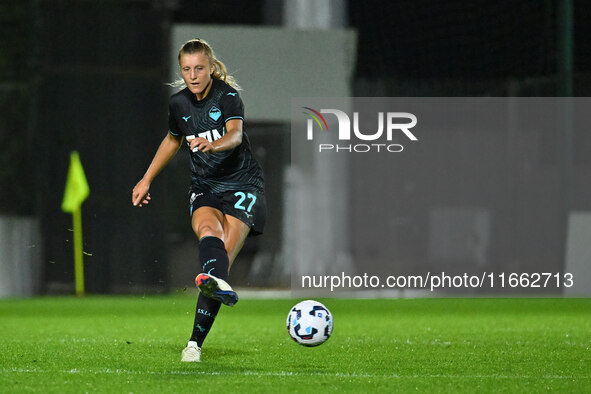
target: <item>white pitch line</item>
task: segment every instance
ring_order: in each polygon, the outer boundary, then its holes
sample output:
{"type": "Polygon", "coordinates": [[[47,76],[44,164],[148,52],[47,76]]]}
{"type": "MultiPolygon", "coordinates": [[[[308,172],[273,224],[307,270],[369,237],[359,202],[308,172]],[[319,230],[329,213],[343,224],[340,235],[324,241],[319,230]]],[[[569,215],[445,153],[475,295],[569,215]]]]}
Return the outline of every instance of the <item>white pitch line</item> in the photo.
{"type": "Polygon", "coordinates": [[[192,376],[196,375],[207,376],[227,376],[288,377],[292,376],[296,377],[307,376],[369,379],[374,378],[397,379],[420,379],[424,378],[451,379],[582,379],[589,380],[590,376],[573,376],[551,375],[538,376],[520,375],[454,375],[438,374],[416,375],[381,375],[361,373],[333,373],[313,372],[309,373],[284,371],[272,372],[245,371],[239,372],[205,371],[180,371],[176,370],[166,371],[141,371],[121,369],[110,369],[88,370],[75,369],[67,370],[47,370],[14,368],[10,369],[4,368],[1,373],[50,373],[73,374],[112,374],[135,375],[181,375],[192,376]]]}

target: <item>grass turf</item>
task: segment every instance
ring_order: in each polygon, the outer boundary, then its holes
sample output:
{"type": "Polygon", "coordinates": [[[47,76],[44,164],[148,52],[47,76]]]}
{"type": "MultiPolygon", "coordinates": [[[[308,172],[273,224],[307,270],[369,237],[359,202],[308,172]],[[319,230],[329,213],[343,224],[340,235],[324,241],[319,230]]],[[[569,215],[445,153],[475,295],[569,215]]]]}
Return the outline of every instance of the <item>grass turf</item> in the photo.
{"type": "Polygon", "coordinates": [[[591,299],[481,299],[321,300],[333,313],[335,329],[328,343],[316,348],[305,348],[294,343],[286,334],[285,321],[288,310],[299,300],[242,300],[233,309],[223,308],[204,346],[201,363],[180,363],[180,353],[188,338],[194,315],[194,298],[184,296],[124,297],[93,296],[82,298],[58,297],[0,301],[0,391],[5,392],[227,392],[370,392],[436,391],[441,392],[589,392],[591,388],[591,299]]]}

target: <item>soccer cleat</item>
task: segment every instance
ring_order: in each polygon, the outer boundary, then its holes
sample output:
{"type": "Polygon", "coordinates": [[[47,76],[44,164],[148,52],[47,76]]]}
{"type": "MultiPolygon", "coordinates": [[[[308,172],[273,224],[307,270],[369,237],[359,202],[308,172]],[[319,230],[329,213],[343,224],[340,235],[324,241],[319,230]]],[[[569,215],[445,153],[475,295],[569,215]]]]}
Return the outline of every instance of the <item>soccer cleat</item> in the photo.
{"type": "Polygon", "coordinates": [[[189,342],[186,348],[182,351],[182,355],[181,362],[200,362],[201,352],[201,348],[197,347],[197,343],[193,341],[189,341],[189,342]]]}
{"type": "Polygon", "coordinates": [[[233,291],[230,285],[225,281],[209,274],[201,273],[195,278],[196,285],[204,296],[217,300],[228,306],[234,306],[239,300],[237,293],[233,291]]]}

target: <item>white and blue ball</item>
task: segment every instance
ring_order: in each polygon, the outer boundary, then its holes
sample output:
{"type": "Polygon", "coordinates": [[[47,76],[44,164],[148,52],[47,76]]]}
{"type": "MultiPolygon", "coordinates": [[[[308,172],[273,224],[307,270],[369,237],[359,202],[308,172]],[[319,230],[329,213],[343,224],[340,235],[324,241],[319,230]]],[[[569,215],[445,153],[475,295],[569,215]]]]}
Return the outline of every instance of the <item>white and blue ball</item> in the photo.
{"type": "Polygon", "coordinates": [[[331,335],[333,328],[333,320],[330,311],[321,303],[314,300],[305,300],[295,305],[290,311],[287,317],[287,329],[289,334],[294,341],[301,345],[311,347],[320,345],[326,341],[331,335]]]}

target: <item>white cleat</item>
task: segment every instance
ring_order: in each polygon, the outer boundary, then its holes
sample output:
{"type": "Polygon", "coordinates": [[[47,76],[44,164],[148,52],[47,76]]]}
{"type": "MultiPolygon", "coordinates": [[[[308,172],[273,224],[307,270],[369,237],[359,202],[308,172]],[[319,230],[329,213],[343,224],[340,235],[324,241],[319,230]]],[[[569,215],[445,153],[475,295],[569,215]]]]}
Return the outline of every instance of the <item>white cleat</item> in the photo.
{"type": "Polygon", "coordinates": [[[201,354],[201,350],[198,346],[197,348],[197,343],[193,341],[189,341],[188,345],[187,346],[182,352],[182,356],[181,361],[184,362],[200,362],[201,354]]]}

